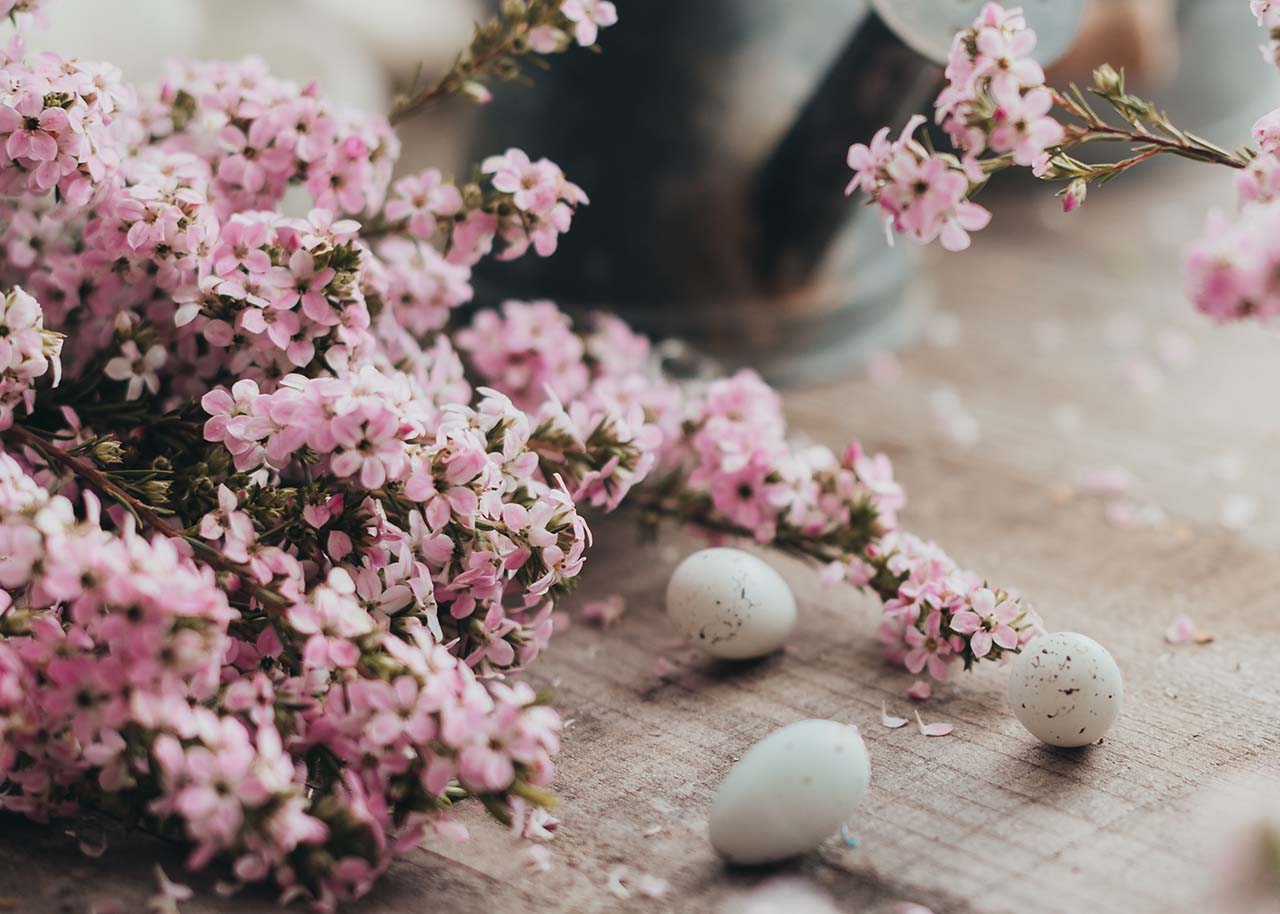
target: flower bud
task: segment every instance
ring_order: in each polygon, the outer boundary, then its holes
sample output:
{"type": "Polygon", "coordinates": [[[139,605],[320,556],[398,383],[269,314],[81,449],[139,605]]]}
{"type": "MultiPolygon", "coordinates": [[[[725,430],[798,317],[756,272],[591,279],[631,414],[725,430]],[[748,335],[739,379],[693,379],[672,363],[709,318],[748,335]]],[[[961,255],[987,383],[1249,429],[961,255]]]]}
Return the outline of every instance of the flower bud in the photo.
{"type": "Polygon", "coordinates": [[[1062,195],[1062,200],[1064,213],[1071,213],[1086,201],[1088,186],[1084,178],[1077,178],[1070,183],[1062,195]]]}
{"type": "Polygon", "coordinates": [[[116,333],[120,338],[125,338],[129,337],[134,326],[137,322],[137,318],[131,311],[123,310],[118,313],[113,322],[113,326],[116,333]]]}
{"type": "Polygon", "coordinates": [[[462,85],[461,90],[462,94],[474,102],[481,104],[488,104],[492,99],[492,94],[489,89],[479,82],[474,80],[469,80],[462,85]]]}
{"type": "Polygon", "coordinates": [[[101,466],[109,466],[123,462],[124,451],[119,441],[113,438],[103,438],[94,443],[91,449],[94,461],[101,466]]]}
{"type": "Polygon", "coordinates": [[[1103,64],[1093,71],[1095,89],[1104,96],[1114,96],[1124,93],[1124,77],[1109,64],[1103,64]]]}

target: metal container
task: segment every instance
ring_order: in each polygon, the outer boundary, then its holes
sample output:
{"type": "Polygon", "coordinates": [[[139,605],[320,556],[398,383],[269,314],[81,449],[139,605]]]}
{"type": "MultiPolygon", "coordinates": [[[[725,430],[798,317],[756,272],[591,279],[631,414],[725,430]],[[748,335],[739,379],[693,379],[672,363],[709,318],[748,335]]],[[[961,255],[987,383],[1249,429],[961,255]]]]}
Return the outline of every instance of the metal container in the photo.
{"type": "MultiPolygon", "coordinates": [[[[874,6],[854,0],[640,0],[622,5],[623,23],[603,35],[604,54],[567,54],[527,93],[505,93],[484,112],[473,144],[479,153],[517,145],[555,160],[591,197],[555,257],[491,265],[476,277],[481,298],[550,297],[572,311],[609,308],[652,336],[680,336],[728,365],[750,364],[781,381],[825,373],[907,336],[915,319],[902,294],[913,262],[907,246],[888,247],[878,214],[844,198],[846,149],[886,125],[901,126],[910,114],[929,107],[953,33],[973,19],[982,4],[971,0],[874,0],[874,6]]],[[[1074,32],[1084,0],[1023,0],[1041,39],[1042,57],[1058,54],[1074,32]]]]}

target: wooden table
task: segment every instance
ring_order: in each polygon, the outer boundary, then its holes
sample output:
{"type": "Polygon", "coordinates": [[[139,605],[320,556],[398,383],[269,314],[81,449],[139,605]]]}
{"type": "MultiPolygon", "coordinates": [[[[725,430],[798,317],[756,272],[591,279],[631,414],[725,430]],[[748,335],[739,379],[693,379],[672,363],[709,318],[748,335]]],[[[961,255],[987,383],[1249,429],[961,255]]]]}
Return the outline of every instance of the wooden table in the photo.
{"type": "MultiPolygon", "coordinates": [[[[885,387],[858,375],[787,394],[794,428],[835,446],[853,434],[892,455],[910,496],[903,523],[945,545],[959,560],[1035,600],[1051,627],[1087,632],[1111,648],[1125,674],[1129,699],[1105,744],[1082,752],[1050,750],[1035,743],[1006,711],[1002,668],[961,675],[922,708],[928,719],[953,721],[956,735],[938,740],[878,726],[882,701],[902,714],[910,676],[881,662],[874,639],[878,607],[850,590],[821,591],[811,570],[779,559],[802,604],[802,623],[785,654],[736,667],[675,651],[660,601],[669,570],[694,542],[678,532],[642,548],[620,517],[599,525],[584,594],[625,593],[629,607],[620,625],[606,631],[578,622],[559,635],[532,678],[554,686],[569,727],[560,761],[561,824],[549,874],[526,875],[511,835],[471,810],[472,842],[458,847],[437,841],[399,864],[356,912],[382,914],[553,911],[717,911],[727,895],[778,873],[802,874],[827,888],[850,913],[887,914],[899,898],[928,904],[939,914],[1138,914],[1212,910],[1193,903],[1214,838],[1217,790],[1244,777],[1276,783],[1280,768],[1280,660],[1275,651],[1280,605],[1280,494],[1270,465],[1280,431],[1278,342],[1257,327],[1213,328],[1195,318],[1181,291],[1178,243],[1199,230],[1203,202],[1232,200],[1229,188],[1215,183],[1182,207],[1158,200],[1150,186],[1110,187],[1070,219],[1009,199],[968,256],[932,256],[920,281],[936,288],[944,313],[925,340],[901,354],[902,380],[885,387]],[[852,826],[862,845],[851,849],[838,840],[794,863],[765,872],[726,870],[705,839],[707,810],[720,779],[748,746],[778,726],[809,716],[859,724],[874,762],[871,793],[852,826]],[[1083,466],[1122,463],[1139,476],[1141,493],[1168,515],[1160,525],[1130,529],[1107,522],[1105,500],[1069,490],[1083,466]],[[668,898],[619,900],[605,889],[609,873],[620,864],[670,880],[668,898]],[[941,388],[952,388],[981,431],[976,445],[957,446],[933,416],[941,388]],[[1169,647],[1161,637],[1171,618],[1184,610],[1218,638],[1213,644],[1169,647]],[[1198,349],[1194,365],[1163,371],[1163,387],[1152,394],[1158,346],[1177,356],[1171,330],[1188,332],[1198,349]],[[1223,498],[1243,492],[1259,499],[1259,518],[1242,533],[1218,525],[1223,498]],[[653,670],[660,655],[679,669],[665,682],[653,670]]],[[[144,836],[117,838],[100,861],[84,858],[64,831],[0,819],[0,895],[27,914],[81,914],[91,898],[119,896],[140,912],[157,857],[177,876],[177,853],[144,836]]],[[[269,911],[265,895],[222,901],[205,890],[184,912],[269,911]]]]}

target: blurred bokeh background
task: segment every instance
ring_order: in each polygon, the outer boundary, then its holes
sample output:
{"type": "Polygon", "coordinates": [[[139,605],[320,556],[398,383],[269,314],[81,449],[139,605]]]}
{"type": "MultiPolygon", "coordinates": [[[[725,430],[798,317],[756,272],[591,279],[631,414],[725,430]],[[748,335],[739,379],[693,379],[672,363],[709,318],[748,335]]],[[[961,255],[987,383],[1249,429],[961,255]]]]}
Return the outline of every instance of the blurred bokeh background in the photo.
{"type": "MultiPolygon", "coordinates": [[[[931,304],[929,284],[910,281],[931,268],[907,245],[887,248],[877,217],[842,197],[847,145],[868,139],[880,123],[902,124],[913,110],[926,110],[941,70],[913,49],[923,46],[911,29],[929,26],[944,34],[981,4],[963,0],[622,0],[620,27],[606,34],[603,54],[573,53],[558,58],[532,89],[506,88],[487,108],[447,105],[405,125],[402,171],[433,164],[458,175],[480,156],[515,144],[556,161],[593,197],[555,257],[488,266],[475,277],[481,305],[508,297],[551,297],[570,310],[610,307],[650,334],[683,336],[725,364],[753,364],[781,382],[827,377],[914,336],[931,304]]],[[[303,82],[315,80],[328,95],[349,106],[382,111],[416,73],[441,73],[468,39],[474,19],[494,13],[495,0],[63,0],[51,6],[51,27],[32,42],[70,54],[114,61],[136,82],[158,78],[168,58],[262,56],[278,74],[303,82]]],[[[1276,75],[1255,50],[1261,38],[1243,0],[1022,0],[1048,58],[1071,46],[1051,70],[1051,82],[1087,81],[1091,66],[1105,60],[1126,68],[1135,91],[1152,95],[1174,113],[1178,124],[1226,144],[1244,141],[1253,117],[1273,106],[1276,75]]],[[[1036,181],[1003,175],[992,189],[1006,209],[1047,193],[1036,181]]]]}

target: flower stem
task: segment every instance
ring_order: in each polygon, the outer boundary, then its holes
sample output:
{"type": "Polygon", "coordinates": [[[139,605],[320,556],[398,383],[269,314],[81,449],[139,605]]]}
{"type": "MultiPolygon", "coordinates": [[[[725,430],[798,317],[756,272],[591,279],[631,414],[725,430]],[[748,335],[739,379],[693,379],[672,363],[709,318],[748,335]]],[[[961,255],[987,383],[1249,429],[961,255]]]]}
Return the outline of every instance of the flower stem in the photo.
{"type": "MultiPolygon", "coordinates": [[[[1051,89],[1055,104],[1084,121],[1084,126],[1067,126],[1067,138],[1061,145],[1062,150],[1088,142],[1109,141],[1132,143],[1138,156],[1114,164],[1122,171],[1159,153],[1168,153],[1238,169],[1248,167],[1248,159],[1172,126],[1163,116],[1149,112],[1155,124],[1169,135],[1161,136],[1148,130],[1135,118],[1130,121],[1132,129],[1124,129],[1105,122],[1081,98],[1073,99],[1051,89]]],[[[1115,166],[1105,166],[1110,170],[1115,166]]]]}
{"type": "MultiPolygon", "coordinates": [[[[205,542],[176,528],[151,508],[128,493],[97,467],[64,451],[53,442],[19,425],[14,425],[2,434],[10,441],[35,450],[50,463],[58,466],[74,475],[123,506],[141,523],[172,539],[183,540],[199,553],[206,564],[236,576],[246,583],[253,581],[251,568],[229,559],[205,542]]],[[[264,603],[279,606],[288,605],[289,601],[276,591],[250,583],[254,596],[264,603]]]]}

